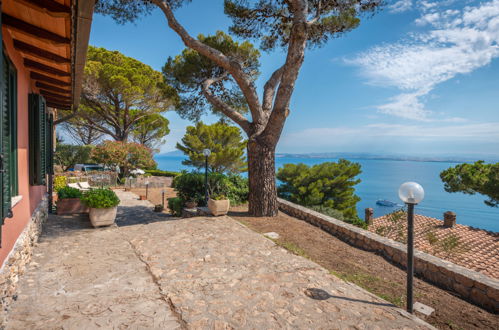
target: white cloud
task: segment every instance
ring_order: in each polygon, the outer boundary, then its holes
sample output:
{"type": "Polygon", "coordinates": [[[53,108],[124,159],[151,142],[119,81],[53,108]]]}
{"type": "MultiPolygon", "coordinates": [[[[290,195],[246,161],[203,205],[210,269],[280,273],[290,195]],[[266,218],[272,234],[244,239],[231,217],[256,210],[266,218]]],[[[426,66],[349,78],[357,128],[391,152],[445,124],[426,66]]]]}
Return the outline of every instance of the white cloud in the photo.
{"type": "Polygon", "coordinates": [[[427,32],[412,35],[408,41],[378,46],[371,49],[361,54],[356,58],[346,62],[360,67],[370,84],[381,86],[387,86],[399,88],[402,93],[391,98],[388,103],[377,106],[379,112],[401,117],[425,121],[435,120],[432,116],[433,112],[426,109],[422,98],[427,95],[439,84],[449,80],[460,74],[466,74],[487,65],[495,58],[499,57],[499,0],[492,0],[474,7],[465,7],[460,10],[442,8],[442,3],[424,1],[419,4],[422,14],[414,23],[430,27],[427,32]]]}
{"type": "Polygon", "coordinates": [[[405,12],[411,10],[413,6],[412,1],[413,0],[400,0],[392,4],[388,7],[390,12],[393,13],[400,13],[405,12]]]}
{"type": "Polygon", "coordinates": [[[311,128],[285,135],[285,140],[295,141],[319,141],[328,142],[345,139],[362,137],[367,140],[372,138],[383,137],[407,137],[419,139],[437,139],[477,141],[499,140],[499,130],[497,129],[499,122],[489,122],[491,123],[455,124],[450,124],[444,125],[440,124],[431,126],[415,124],[416,125],[408,125],[379,123],[357,127],[311,128]]]}

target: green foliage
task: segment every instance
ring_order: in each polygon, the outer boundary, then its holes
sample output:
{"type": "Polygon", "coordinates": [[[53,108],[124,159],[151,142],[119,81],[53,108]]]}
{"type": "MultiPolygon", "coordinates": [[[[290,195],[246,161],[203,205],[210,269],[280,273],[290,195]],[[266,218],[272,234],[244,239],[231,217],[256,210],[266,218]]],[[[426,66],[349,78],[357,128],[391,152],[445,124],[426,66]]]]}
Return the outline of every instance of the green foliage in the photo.
{"type": "Polygon", "coordinates": [[[168,198],[168,207],[170,210],[172,215],[175,216],[180,217],[182,214],[182,210],[184,203],[185,203],[183,199],[179,197],[175,197],[173,198],[168,198]]]}
{"type": "Polygon", "coordinates": [[[499,207],[499,163],[491,164],[485,164],[484,161],[478,161],[472,164],[461,164],[443,171],[439,175],[444,183],[444,187],[447,192],[461,192],[472,195],[478,193],[486,196],[490,199],[484,201],[485,204],[491,207],[499,207]]]}
{"type": "Polygon", "coordinates": [[[145,173],[151,175],[151,176],[170,177],[175,177],[180,175],[182,173],[178,172],[171,171],[155,170],[145,170],[145,173]]]}
{"type": "Polygon", "coordinates": [[[164,137],[170,133],[169,124],[168,119],[157,113],[152,114],[140,119],[137,121],[132,132],[131,133],[133,141],[151,148],[157,147],[165,142],[164,137]]]}
{"type": "Polygon", "coordinates": [[[278,170],[277,177],[282,183],[278,189],[280,196],[296,203],[306,206],[320,205],[340,211],[343,215],[345,219],[353,219],[357,218],[357,214],[356,205],[360,198],[356,196],[354,186],[361,181],[354,178],[361,173],[360,164],[351,162],[341,158],[337,163],[333,162],[327,162],[312,166],[308,166],[304,164],[286,164],[278,170]]]}
{"type": "MultiPolygon", "coordinates": [[[[218,173],[210,173],[208,177],[208,188],[210,196],[217,196],[224,195],[231,201],[231,205],[238,205],[247,201],[248,197],[248,184],[247,180],[237,175],[229,175],[229,176],[218,173]]],[[[190,200],[196,201],[200,205],[205,205],[205,177],[203,173],[195,172],[188,173],[184,171],[182,174],[174,179],[173,186],[176,190],[179,197],[185,201],[190,200]]]]}
{"type": "Polygon", "coordinates": [[[77,198],[81,198],[82,196],[81,190],[67,186],[62,188],[57,191],[58,197],[60,199],[77,198]]]}
{"type": "MultiPolygon", "coordinates": [[[[236,0],[224,0],[225,13],[234,21],[229,31],[244,39],[256,39],[261,41],[261,47],[265,50],[271,50],[277,47],[285,47],[289,44],[293,21],[292,6],[291,1],[262,0],[258,1],[236,0]]],[[[356,0],[346,1],[326,0],[320,1],[308,0],[308,14],[311,19],[318,18],[309,26],[308,37],[308,43],[310,47],[324,45],[330,38],[337,37],[358,27],[360,23],[360,15],[372,12],[382,4],[383,0],[356,0]]]]}
{"type": "MultiPolygon", "coordinates": [[[[170,86],[165,83],[161,73],[154,70],[149,66],[135,59],[125,56],[119,52],[89,46],[82,86],[81,103],[78,113],[80,125],[92,127],[117,141],[127,141],[131,135],[151,146],[162,139],[168,132],[167,121],[160,119],[162,113],[170,109],[177,101],[176,91],[170,86]],[[149,132],[145,132],[145,127],[153,123],[155,127],[149,132]]],[[[67,123],[71,125],[71,121],[67,123]]]]}
{"type": "Polygon", "coordinates": [[[65,176],[56,176],[54,177],[53,188],[55,192],[57,192],[61,189],[67,186],[67,177],[65,176]]]}
{"type": "Polygon", "coordinates": [[[365,229],[369,228],[368,227],[367,223],[361,219],[357,216],[356,216],[352,218],[346,218],[344,217],[342,212],[322,205],[318,205],[314,206],[309,206],[307,207],[315,211],[334,218],[356,226],[365,229]]]}
{"type": "Polygon", "coordinates": [[[189,159],[184,160],[182,164],[195,167],[201,170],[205,165],[205,157],[203,154],[203,149],[208,149],[212,152],[208,159],[209,168],[212,172],[225,173],[225,172],[234,173],[243,172],[247,170],[245,151],[247,141],[243,140],[240,129],[234,126],[230,126],[223,122],[219,122],[211,125],[206,125],[199,121],[195,126],[188,126],[181,143],[177,143],[177,149],[181,150],[189,159]]]}
{"type": "Polygon", "coordinates": [[[205,193],[204,175],[200,173],[191,173],[183,172],[182,174],[176,177],[173,182],[172,186],[177,192],[177,196],[184,201],[190,200],[195,201],[200,205],[204,205],[205,201],[204,199],[205,193]]]}
{"type": "Polygon", "coordinates": [[[85,164],[91,162],[91,154],[93,147],[91,146],[86,146],[74,145],[58,143],[54,155],[54,163],[62,167],[63,171],[67,171],[68,169],[72,168],[77,164],[85,164]]]}
{"type": "Polygon", "coordinates": [[[94,148],[91,155],[93,160],[97,162],[114,168],[118,166],[120,169],[120,178],[128,177],[131,171],[135,169],[152,169],[156,168],[156,163],[153,158],[152,151],[145,146],[135,143],[128,143],[116,141],[105,141],[94,148]]]}
{"type": "Polygon", "coordinates": [[[90,208],[110,208],[115,207],[119,205],[120,201],[118,197],[115,192],[109,189],[93,189],[84,193],[81,198],[82,202],[90,208]]]}
{"type": "MultiPolygon", "coordinates": [[[[244,114],[249,110],[246,101],[235,81],[230,75],[226,75],[225,70],[193,49],[185,48],[182,53],[174,58],[169,57],[163,69],[164,79],[180,93],[180,100],[175,109],[182,118],[198,121],[208,108],[215,113],[220,113],[218,109],[206,100],[202,91],[202,85],[208,79],[224,77],[211,86],[211,92],[235,110],[244,114]]],[[[241,43],[235,41],[228,35],[221,31],[217,31],[215,35],[209,36],[199,35],[198,40],[207,45],[222,52],[226,56],[242,65],[242,69],[254,80],[258,75],[259,59],[260,53],[252,44],[246,41],[241,43]]]]}

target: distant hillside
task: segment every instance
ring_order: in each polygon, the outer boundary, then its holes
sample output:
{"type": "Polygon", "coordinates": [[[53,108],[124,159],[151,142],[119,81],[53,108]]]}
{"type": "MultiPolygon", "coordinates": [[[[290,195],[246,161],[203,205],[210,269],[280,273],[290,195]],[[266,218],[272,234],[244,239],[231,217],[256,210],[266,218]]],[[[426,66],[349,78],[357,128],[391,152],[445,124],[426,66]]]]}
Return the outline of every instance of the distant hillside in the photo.
{"type": "Polygon", "coordinates": [[[174,151],[167,152],[165,153],[161,153],[155,156],[160,157],[175,157],[184,156],[184,153],[182,151],[178,150],[174,150],[174,151]]]}
{"type": "Polygon", "coordinates": [[[275,157],[298,158],[318,158],[323,159],[338,158],[374,160],[383,160],[406,161],[436,162],[453,162],[457,163],[468,162],[473,162],[479,160],[484,160],[488,162],[499,162],[499,157],[495,156],[489,156],[485,155],[479,156],[449,156],[445,155],[439,156],[419,156],[397,155],[388,155],[364,153],[343,153],[329,152],[327,153],[311,153],[301,154],[277,153],[275,157]]]}

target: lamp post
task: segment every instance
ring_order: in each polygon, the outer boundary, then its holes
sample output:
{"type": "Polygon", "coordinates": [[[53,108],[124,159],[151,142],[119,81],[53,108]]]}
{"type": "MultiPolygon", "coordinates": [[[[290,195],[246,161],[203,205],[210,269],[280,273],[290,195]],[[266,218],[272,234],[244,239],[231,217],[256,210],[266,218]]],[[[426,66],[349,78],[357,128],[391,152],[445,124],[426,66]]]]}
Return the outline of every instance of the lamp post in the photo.
{"type": "Polygon", "coordinates": [[[401,185],[399,189],[399,198],[408,206],[407,218],[408,222],[407,231],[407,312],[413,314],[413,287],[414,265],[414,206],[421,202],[424,197],[424,190],[421,185],[415,182],[406,182],[401,185]]]}
{"type": "Polygon", "coordinates": [[[205,157],[205,201],[207,205],[209,197],[208,188],[208,158],[211,154],[211,152],[209,149],[205,149],[203,150],[203,154],[205,157]]]}
{"type": "Polygon", "coordinates": [[[149,181],[147,181],[145,182],[146,190],[146,199],[148,199],[148,195],[149,181]]]}

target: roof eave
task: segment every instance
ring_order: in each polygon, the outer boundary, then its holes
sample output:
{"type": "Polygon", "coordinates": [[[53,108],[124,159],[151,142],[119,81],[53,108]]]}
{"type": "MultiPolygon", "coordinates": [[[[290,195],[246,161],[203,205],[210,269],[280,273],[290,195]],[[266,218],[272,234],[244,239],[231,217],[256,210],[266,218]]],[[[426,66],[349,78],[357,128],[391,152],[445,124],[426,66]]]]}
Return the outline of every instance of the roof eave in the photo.
{"type": "Polygon", "coordinates": [[[78,109],[80,99],[84,69],[86,61],[88,47],[93,13],[95,4],[95,1],[82,0],[74,0],[74,34],[72,40],[74,39],[72,57],[72,87],[73,91],[72,96],[72,103],[74,112],[78,109]]]}

